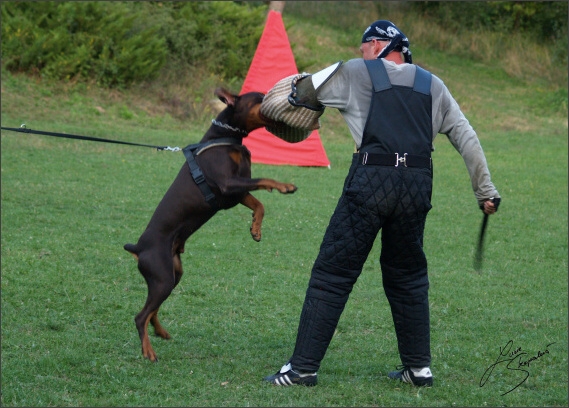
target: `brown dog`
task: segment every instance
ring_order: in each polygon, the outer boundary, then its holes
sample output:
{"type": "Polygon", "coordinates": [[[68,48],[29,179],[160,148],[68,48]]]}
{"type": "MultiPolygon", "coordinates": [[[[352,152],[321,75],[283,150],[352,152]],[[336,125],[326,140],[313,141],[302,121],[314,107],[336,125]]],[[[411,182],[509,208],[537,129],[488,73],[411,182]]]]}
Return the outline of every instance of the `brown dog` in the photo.
{"type": "Polygon", "coordinates": [[[217,117],[194,152],[195,163],[205,178],[205,183],[197,183],[192,175],[190,161],[184,164],[170,187],[156,209],[146,229],[136,244],[125,244],[124,249],[132,253],[138,261],[138,269],[145,278],[148,288],[147,300],[142,310],[134,319],[141,340],[143,356],[155,362],[158,358],[151,345],[148,334],[148,323],[153,324],[156,335],[168,340],[170,336],[160,323],[157,316],[159,308],[179,282],[183,273],[180,255],[184,250],[185,241],[220,209],[229,209],[240,203],[253,210],[253,219],[250,231],[254,240],[259,241],[261,237],[261,225],[265,210],[262,203],[248,192],[263,189],[270,191],[275,189],[284,194],[293,193],[297,188],[292,184],[283,183],[270,179],[251,179],[251,166],[250,153],[241,141],[250,131],[268,125],[270,121],[259,113],[264,94],[253,92],[238,96],[220,88],[214,92],[227,106],[217,117]],[[204,188],[211,193],[208,201],[202,192],[204,188]]]}

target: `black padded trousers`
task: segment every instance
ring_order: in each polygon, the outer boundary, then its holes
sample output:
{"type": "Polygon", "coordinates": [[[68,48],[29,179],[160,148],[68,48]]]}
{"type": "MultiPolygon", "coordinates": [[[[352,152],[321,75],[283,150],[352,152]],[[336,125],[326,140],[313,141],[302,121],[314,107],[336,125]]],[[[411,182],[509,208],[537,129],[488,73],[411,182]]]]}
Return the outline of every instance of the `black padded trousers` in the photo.
{"type": "Polygon", "coordinates": [[[342,195],[332,216],[313,267],[300,319],[295,347],[291,362],[293,368],[302,372],[317,372],[329,345],[352,288],[360,274],[380,230],[382,246],[380,260],[384,290],[391,308],[402,364],[413,367],[429,366],[431,362],[427,262],[423,249],[423,235],[427,213],[431,208],[432,174],[430,169],[362,165],[356,162],[355,156],[344,186],[342,195]]]}

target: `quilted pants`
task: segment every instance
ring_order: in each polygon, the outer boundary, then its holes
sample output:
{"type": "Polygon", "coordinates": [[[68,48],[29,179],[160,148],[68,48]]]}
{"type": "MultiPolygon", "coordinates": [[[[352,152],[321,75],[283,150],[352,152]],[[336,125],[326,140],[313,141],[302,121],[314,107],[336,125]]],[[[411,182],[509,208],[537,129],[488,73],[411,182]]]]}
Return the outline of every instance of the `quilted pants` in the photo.
{"type": "Polygon", "coordinates": [[[414,367],[430,366],[430,329],[429,316],[427,262],[423,249],[423,235],[427,213],[431,208],[432,174],[430,169],[383,166],[367,166],[359,164],[355,157],[345,182],[343,191],[325,234],[318,256],[313,267],[301,315],[295,348],[291,361],[292,367],[302,372],[317,372],[329,345],[352,288],[360,274],[378,233],[382,230],[381,241],[382,245],[380,259],[384,290],[390,305],[402,364],[414,367]]]}

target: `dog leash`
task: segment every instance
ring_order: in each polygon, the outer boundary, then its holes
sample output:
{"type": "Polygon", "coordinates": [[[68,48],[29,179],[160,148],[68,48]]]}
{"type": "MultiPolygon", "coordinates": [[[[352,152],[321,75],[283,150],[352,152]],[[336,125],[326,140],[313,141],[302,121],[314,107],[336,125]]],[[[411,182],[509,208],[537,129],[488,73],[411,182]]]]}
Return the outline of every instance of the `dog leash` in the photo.
{"type": "Polygon", "coordinates": [[[148,147],[157,149],[159,151],[171,151],[175,152],[183,150],[179,147],[159,146],[114,140],[93,137],[59,133],[34,130],[27,128],[25,124],[22,124],[19,128],[1,127],[2,130],[12,131],[21,133],[34,134],[74,139],[92,141],[111,143],[135,146],[148,147]]]}
{"type": "MultiPolygon", "coordinates": [[[[151,145],[120,141],[93,137],[33,130],[28,128],[23,123],[20,128],[0,127],[0,129],[22,133],[43,135],[82,140],[102,142],[119,144],[154,148],[160,151],[183,151],[185,157],[191,172],[192,177],[200,189],[207,202],[214,210],[218,210],[217,200],[211,189],[205,180],[203,173],[195,160],[195,156],[198,155],[206,149],[220,145],[241,144],[241,139],[231,138],[222,138],[203,143],[191,144],[182,149],[178,147],[162,146],[151,145]]],[[[232,128],[228,126],[223,126],[231,129],[229,130],[244,132],[239,129],[232,128]]],[[[212,123],[216,125],[221,125],[214,120],[212,123]]]]}

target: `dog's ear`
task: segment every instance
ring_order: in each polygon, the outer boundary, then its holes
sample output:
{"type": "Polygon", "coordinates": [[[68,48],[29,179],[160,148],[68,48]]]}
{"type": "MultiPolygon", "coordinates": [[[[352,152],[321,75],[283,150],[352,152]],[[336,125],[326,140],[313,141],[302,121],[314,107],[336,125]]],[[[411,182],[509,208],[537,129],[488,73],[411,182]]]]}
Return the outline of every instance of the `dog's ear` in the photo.
{"type": "Polygon", "coordinates": [[[224,103],[229,106],[234,106],[235,102],[236,95],[234,95],[230,92],[227,90],[223,88],[217,88],[215,91],[215,95],[224,103]]]}

